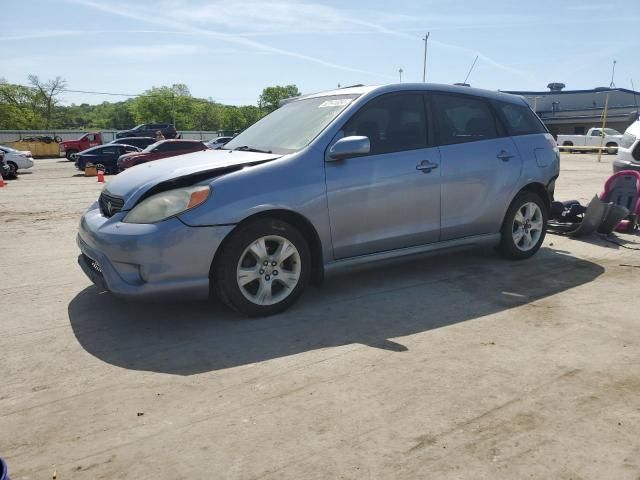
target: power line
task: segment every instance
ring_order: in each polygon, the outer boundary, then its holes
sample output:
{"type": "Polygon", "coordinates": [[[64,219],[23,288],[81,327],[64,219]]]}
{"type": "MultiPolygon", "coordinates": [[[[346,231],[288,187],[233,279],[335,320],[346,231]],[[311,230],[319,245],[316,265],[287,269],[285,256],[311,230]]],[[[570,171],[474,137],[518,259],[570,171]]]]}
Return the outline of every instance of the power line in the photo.
{"type": "MultiPolygon", "coordinates": [[[[76,93],[98,95],[115,96],[135,98],[148,97],[164,97],[165,93],[151,93],[133,94],[114,92],[93,91],[62,88],[60,92],[76,93]]],[[[173,98],[180,98],[189,99],[189,101],[213,104],[218,103],[217,101],[207,99],[183,95],[177,95],[172,91],[173,98]]],[[[4,86],[15,86],[25,88],[31,90],[39,91],[37,88],[29,85],[17,84],[0,84],[0,88],[4,86]]]]}

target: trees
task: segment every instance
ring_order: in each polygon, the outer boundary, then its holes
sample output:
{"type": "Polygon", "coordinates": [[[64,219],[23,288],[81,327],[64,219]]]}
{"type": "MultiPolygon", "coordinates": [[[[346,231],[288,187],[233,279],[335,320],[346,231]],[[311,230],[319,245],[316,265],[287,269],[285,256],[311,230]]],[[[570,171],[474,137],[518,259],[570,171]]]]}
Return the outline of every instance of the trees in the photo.
{"type": "Polygon", "coordinates": [[[52,117],[54,109],[58,102],[58,96],[66,87],[66,82],[62,77],[58,76],[55,79],[44,82],[41,81],[37,75],[29,75],[28,80],[34,90],[34,99],[42,113],[45,123],[44,127],[48,129],[51,125],[52,117]]]}
{"type": "Polygon", "coordinates": [[[299,96],[301,94],[296,85],[287,85],[285,86],[280,86],[266,87],[262,92],[259,98],[258,103],[258,107],[269,113],[277,109],[281,100],[288,98],[299,96]]]}
{"type": "Polygon", "coordinates": [[[164,122],[175,122],[177,130],[243,130],[278,107],[282,99],[300,95],[296,85],[266,87],[262,92],[258,105],[231,106],[218,103],[211,98],[194,98],[185,84],[174,84],[170,86],[153,87],[137,97],[119,102],[105,102],[95,105],[85,103],[81,104],[61,105],[60,94],[66,87],[66,81],[60,77],[43,82],[36,75],[28,75],[30,86],[13,85],[0,77],[0,129],[84,129],[127,129],[141,123],[164,122]]]}
{"type": "Polygon", "coordinates": [[[9,84],[4,78],[0,78],[0,129],[32,129],[40,127],[42,119],[36,109],[35,99],[32,91],[27,87],[17,85],[9,84]]]}

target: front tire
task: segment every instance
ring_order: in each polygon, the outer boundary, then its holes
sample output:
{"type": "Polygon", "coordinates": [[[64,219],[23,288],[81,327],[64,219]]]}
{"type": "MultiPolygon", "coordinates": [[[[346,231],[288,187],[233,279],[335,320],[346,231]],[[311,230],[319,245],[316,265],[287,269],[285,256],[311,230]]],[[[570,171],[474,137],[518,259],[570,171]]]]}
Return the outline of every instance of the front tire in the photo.
{"type": "Polygon", "coordinates": [[[538,251],[546,235],[548,215],[546,205],[540,196],[533,192],[523,191],[518,194],[512,202],[506,214],[501,231],[501,242],[498,249],[504,257],[511,259],[525,259],[530,257],[538,251]]]}
{"type": "Polygon", "coordinates": [[[9,173],[12,178],[18,177],[17,176],[18,168],[16,163],[15,163],[11,161],[7,162],[7,164],[9,167],[9,173]]]}
{"type": "Polygon", "coordinates": [[[65,152],[65,156],[69,161],[73,161],[76,159],[72,156],[75,156],[73,155],[79,152],[76,150],[70,150],[65,152]]]}
{"type": "Polygon", "coordinates": [[[300,297],[310,277],[311,257],[308,245],[304,237],[296,228],[285,222],[271,218],[265,218],[240,226],[224,243],[212,270],[212,281],[217,295],[225,304],[242,314],[253,317],[269,316],[286,310],[300,297]]]}

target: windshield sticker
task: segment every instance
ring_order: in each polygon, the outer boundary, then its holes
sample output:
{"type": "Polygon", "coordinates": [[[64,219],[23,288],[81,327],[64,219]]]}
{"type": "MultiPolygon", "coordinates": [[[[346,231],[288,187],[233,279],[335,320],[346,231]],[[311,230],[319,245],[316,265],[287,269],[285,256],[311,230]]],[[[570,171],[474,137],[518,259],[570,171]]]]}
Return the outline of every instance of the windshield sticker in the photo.
{"type": "Polygon", "coordinates": [[[336,99],[332,100],[329,100],[325,101],[318,106],[318,108],[338,107],[342,107],[347,105],[352,102],[352,99],[336,99]]]}

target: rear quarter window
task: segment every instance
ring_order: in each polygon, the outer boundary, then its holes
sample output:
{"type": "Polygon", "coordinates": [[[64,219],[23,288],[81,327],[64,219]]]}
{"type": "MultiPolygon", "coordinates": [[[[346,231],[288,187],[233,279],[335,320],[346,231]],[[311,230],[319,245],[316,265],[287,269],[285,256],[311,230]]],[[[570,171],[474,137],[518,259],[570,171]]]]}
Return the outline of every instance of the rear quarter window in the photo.
{"type": "Polygon", "coordinates": [[[531,134],[548,133],[546,128],[533,111],[526,106],[503,102],[496,102],[496,107],[511,136],[527,135],[531,134]]]}
{"type": "Polygon", "coordinates": [[[439,145],[446,145],[493,139],[501,136],[494,115],[488,102],[481,98],[464,95],[452,95],[439,93],[432,96],[432,104],[438,123],[437,137],[439,145]]]}

